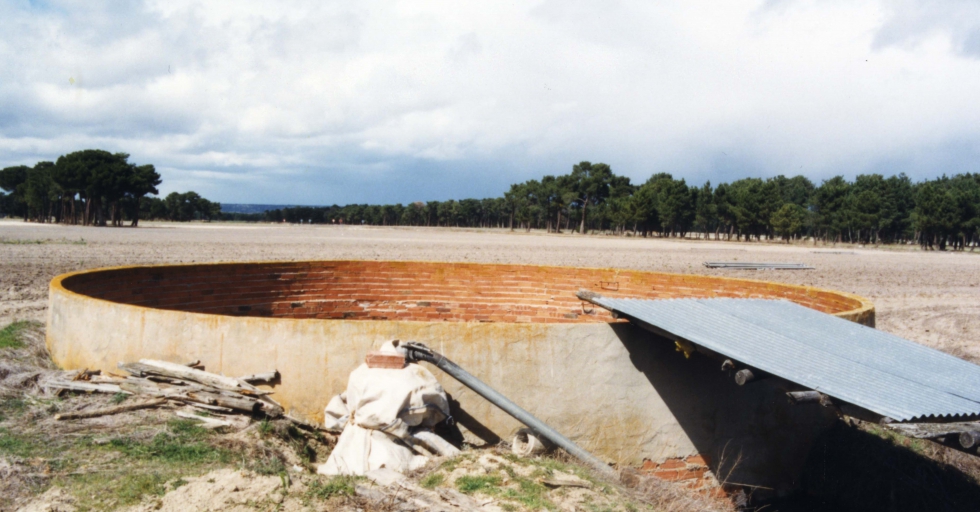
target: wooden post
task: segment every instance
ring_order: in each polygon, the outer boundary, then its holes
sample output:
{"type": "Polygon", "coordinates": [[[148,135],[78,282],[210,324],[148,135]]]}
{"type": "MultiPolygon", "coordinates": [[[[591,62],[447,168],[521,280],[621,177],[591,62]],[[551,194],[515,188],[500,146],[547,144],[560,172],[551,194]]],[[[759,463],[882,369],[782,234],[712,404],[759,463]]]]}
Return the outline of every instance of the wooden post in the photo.
{"type": "Polygon", "coordinates": [[[787,392],[787,396],[792,404],[817,403],[823,406],[828,407],[833,405],[829,397],[826,395],[817,391],[809,391],[787,392]]]}
{"type": "Polygon", "coordinates": [[[975,447],[980,444],[980,432],[976,431],[967,431],[959,433],[959,444],[965,449],[970,449],[975,447]]]}
{"type": "Polygon", "coordinates": [[[132,411],[160,406],[166,404],[166,399],[156,399],[149,401],[123,405],[101,409],[57,414],[53,417],[57,421],[76,419],[84,419],[117,414],[132,411]]]}
{"type": "Polygon", "coordinates": [[[736,372],[734,378],[737,385],[742,386],[750,382],[757,380],[759,378],[749,369],[743,369],[736,372]]]}

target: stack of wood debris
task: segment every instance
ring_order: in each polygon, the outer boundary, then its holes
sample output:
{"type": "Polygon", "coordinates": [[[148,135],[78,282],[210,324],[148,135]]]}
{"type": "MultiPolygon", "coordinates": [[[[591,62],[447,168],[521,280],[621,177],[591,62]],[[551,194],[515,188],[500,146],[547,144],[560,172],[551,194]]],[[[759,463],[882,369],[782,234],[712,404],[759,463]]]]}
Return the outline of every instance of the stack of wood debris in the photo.
{"type": "Polygon", "coordinates": [[[234,378],[205,371],[199,360],[185,365],[155,360],[143,359],[135,363],[119,363],[118,367],[130,375],[113,374],[103,375],[100,370],[76,372],[72,379],[57,378],[44,381],[41,386],[56,394],[68,391],[115,393],[138,396],[144,400],[100,409],[57,414],[55,420],[68,420],[98,417],[142,409],[173,405],[187,407],[176,412],[176,416],[195,420],[210,428],[226,427],[245,428],[253,417],[285,418],[306,428],[322,430],[320,427],[285,414],[283,407],[270,397],[273,392],[255,387],[261,383],[271,383],[279,378],[278,370],[234,378]],[[194,414],[195,410],[211,413],[207,415],[194,414]]]}

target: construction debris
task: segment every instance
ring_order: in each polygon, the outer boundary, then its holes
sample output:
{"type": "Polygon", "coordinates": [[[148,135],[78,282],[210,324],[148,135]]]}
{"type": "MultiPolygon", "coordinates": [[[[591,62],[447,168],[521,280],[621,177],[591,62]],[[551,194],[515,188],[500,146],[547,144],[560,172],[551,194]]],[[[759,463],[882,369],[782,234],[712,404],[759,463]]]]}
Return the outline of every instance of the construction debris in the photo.
{"type": "Polygon", "coordinates": [[[512,453],[520,457],[531,457],[540,455],[545,453],[548,449],[545,443],[532,431],[526,428],[520,428],[514,436],[511,443],[512,449],[512,453]]]}
{"type": "Polygon", "coordinates": [[[53,417],[56,420],[86,419],[90,418],[117,414],[141,409],[152,408],[166,404],[166,399],[155,399],[139,403],[123,405],[89,411],[82,411],[69,413],[57,414],[53,417]]]}
{"type": "Polygon", "coordinates": [[[569,454],[588,465],[599,474],[612,481],[618,481],[619,475],[608,464],[577,445],[572,441],[528,412],[500,393],[484,383],[443,355],[418,342],[409,342],[403,345],[407,352],[407,360],[412,362],[425,361],[434,365],[474,391],[505,412],[528,427],[549,442],[563,449],[569,454]]]}
{"type": "Polygon", "coordinates": [[[737,270],[799,270],[814,269],[815,267],[809,266],[802,263],[768,263],[746,262],[704,262],[703,265],[708,268],[736,269],[737,270]]]}
{"type": "Polygon", "coordinates": [[[146,401],[89,411],[80,411],[55,415],[55,419],[63,421],[98,417],[142,409],[178,405],[193,410],[226,415],[220,418],[203,416],[187,411],[176,411],[178,417],[199,421],[207,428],[227,427],[237,429],[245,428],[253,415],[275,418],[283,417],[308,430],[324,430],[317,425],[286,415],[281,405],[268,396],[274,392],[255,387],[251,382],[270,382],[280,377],[277,370],[236,378],[204,371],[199,361],[185,365],[142,358],[139,362],[118,364],[119,368],[128,372],[129,376],[107,376],[98,371],[84,370],[75,374],[71,381],[64,376],[41,381],[40,386],[56,394],[67,391],[113,393],[146,397],[146,401]]]}

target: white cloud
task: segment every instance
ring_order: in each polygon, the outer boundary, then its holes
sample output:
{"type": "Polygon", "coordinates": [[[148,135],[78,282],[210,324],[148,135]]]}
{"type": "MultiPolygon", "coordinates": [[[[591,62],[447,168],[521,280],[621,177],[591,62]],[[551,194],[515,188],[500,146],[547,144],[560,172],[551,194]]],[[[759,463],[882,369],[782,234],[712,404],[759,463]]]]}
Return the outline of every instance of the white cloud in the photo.
{"type": "Polygon", "coordinates": [[[553,1],[520,4],[437,2],[153,2],[130,5],[62,2],[0,5],[0,160],[5,165],[55,157],[87,146],[130,152],[135,162],[153,162],[164,172],[164,191],[187,185],[216,200],[290,203],[396,201],[500,194],[509,182],[566,171],[578,160],[604,161],[639,181],[660,170],[715,183],[747,176],[802,172],[817,180],[839,173],[906,171],[915,177],[973,170],[980,110],[974,97],[980,83],[980,9],[970,2],[827,2],[784,0],[747,4],[695,1],[674,3],[553,1]]]}

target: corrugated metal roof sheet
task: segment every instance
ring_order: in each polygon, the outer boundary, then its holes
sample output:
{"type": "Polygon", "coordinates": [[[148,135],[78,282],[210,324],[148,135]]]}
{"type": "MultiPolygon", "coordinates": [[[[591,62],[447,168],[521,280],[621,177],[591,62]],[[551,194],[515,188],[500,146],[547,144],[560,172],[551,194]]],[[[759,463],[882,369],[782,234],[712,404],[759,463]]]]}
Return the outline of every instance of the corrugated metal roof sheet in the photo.
{"type": "Polygon", "coordinates": [[[957,358],[887,333],[807,308],[785,300],[735,299],[730,298],[654,300],[595,297],[591,301],[605,308],[652,325],[674,336],[704,347],[750,366],[896,420],[903,421],[932,417],[980,415],[980,367],[957,358]]]}

